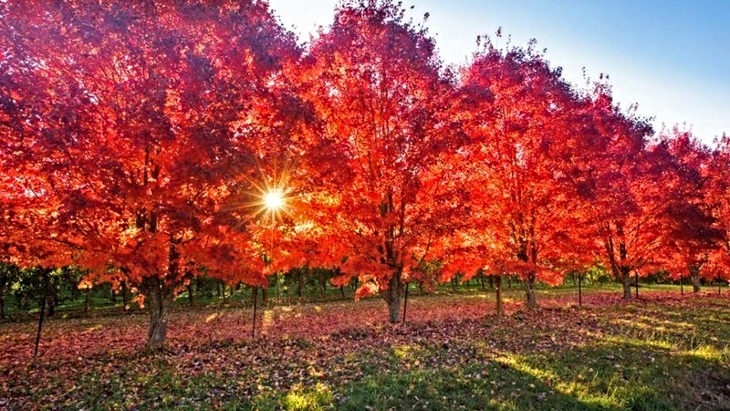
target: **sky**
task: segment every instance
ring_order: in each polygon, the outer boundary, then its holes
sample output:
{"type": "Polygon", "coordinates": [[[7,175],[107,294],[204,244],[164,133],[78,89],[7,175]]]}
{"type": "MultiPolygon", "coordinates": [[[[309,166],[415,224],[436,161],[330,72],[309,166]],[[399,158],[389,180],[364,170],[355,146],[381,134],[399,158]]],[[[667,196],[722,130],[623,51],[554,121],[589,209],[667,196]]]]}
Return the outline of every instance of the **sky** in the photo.
{"type": "MultiPolygon", "coordinates": [[[[503,42],[509,34],[513,45],[524,46],[532,38],[536,39],[539,49],[547,48],[546,56],[553,66],[562,66],[565,79],[576,85],[584,86],[583,69],[589,78],[597,79],[601,73],[609,74],[615,98],[623,108],[638,102],[640,116],[654,118],[653,124],[656,131],[676,125],[692,131],[694,135],[709,144],[724,132],[730,133],[730,1],[724,0],[402,0],[415,22],[420,22],[424,13],[431,14],[426,24],[436,41],[440,55],[447,64],[465,64],[476,49],[476,36],[484,34],[493,34],[502,26],[503,42]]],[[[297,33],[306,42],[319,26],[327,27],[332,21],[337,0],[269,0],[270,5],[286,28],[297,33]]]]}

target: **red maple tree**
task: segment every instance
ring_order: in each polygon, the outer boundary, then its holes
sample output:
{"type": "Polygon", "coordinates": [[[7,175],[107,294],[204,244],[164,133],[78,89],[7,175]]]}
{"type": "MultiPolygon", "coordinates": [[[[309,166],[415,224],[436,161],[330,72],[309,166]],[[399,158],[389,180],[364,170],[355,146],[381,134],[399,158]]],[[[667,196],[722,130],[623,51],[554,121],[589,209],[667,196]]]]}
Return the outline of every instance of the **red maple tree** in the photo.
{"type": "Polygon", "coordinates": [[[320,231],[322,255],[327,257],[325,263],[339,266],[342,275],[333,282],[345,285],[353,275],[360,278],[359,296],[380,291],[388,305],[390,322],[398,321],[400,296],[410,273],[425,259],[438,259],[438,248],[432,246],[439,237],[450,230],[466,206],[464,191],[456,185],[461,166],[443,157],[455,152],[461,142],[446,114],[452,87],[435,52],[435,46],[425,29],[407,22],[402,7],[390,1],[376,2],[344,2],[337,10],[333,24],[313,41],[299,74],[303,98],[312,105],[320,125],[313,133],[309,161],[317,161],[317,190],[307,198],[313,221],[320,231]]]}
{"type": "Polygon", "coordinates": [[[228,204],[251,201],[251,176],[256,173],[257,159],[264,159],[290,132],[289,104],[278,92],[283,61],[297,55],[294,39],[282,30],[264,3],[252,1],[211,3],[198,1],[129,3],[68,0],[54,3],[3,4],[2,35],[10,50],[4,69],[12,74],[22,73],[34,83],[11,91],[10,98],[29,106],[19,114],[11,105],[3,105],[3,115],[13,123],[2,130],[22,156],[23,171],[36,173],[45,184],[41,197],[52,208],[40,225],[45,234],[37,238],[45,244],[63,244],[69,253],[53,253],[55,265],[76,264],[93,270],[98,281],[116,271],[143,293],[150,312],[149,345],[162,345],[166,334],[166,315],[178,286],[202,265],[210,272],[238,273],[238,280],[256,284],[264,282],[263,264],[255,239],[229,211],[228,204]]]}
{"type": "Polygon", "coordinates": [[[465,105],[464,122],[465,131],[475,143],[468,148],[470,200],[474,209],[470,216],[471,230],[461,234],[467,256],[456,257],[457,267],[466,263],[472,267],[461,267],[465,272],[474,273],[479,267],[497,275],[497,290],[502,274],[516,274],[524,281],[528,307],[536,306],[534,287],[536,280],[554,284],[561,282],[567,261],[565,252],[575,247],[574,232],[580,219],[573,165],[581,162],[586,145],[581,128],[581,99],[561,77],[560,70],[552,68],[542,54],[536,51],[534,41],[526,48],[513,47],[505,51],[497,49],[488,39],[486,46],[463,71],[462,87],[473,103],[465,105]]]}

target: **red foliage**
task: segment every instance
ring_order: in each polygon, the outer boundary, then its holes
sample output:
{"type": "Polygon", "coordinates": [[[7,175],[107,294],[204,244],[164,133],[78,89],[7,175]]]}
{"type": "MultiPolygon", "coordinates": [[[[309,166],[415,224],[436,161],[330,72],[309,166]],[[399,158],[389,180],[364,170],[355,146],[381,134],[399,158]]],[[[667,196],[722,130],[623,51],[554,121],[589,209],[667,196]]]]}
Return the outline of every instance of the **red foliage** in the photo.
{"type": "Polygon", "coordinates": [[[321,126],[312,131],[309,163],[316,162],[312,172],[318,183],[306,200],[313,223],[319,231],[320,264],[338,265],[343,275],[338,281],[344,282],[353,276],[359,276],[364,288],[359,294],[366,293],[374,283],[392,308],[391,321],[396,321],[401,282],[425,260],[438,259],[442,249],[435,246],[438,239],[452,228],[462,214],[466,199],[458,184],[461,164],[452,158],[460,143],[445,110],[451,90],[448,80],[443,77],[433,41],[423,29],[406,22],[402,6],[387,1],[380,3],[347,3],[338,9],[333,24],[315,40],[298,73],[303,98],[312,106],[321,126]]]}

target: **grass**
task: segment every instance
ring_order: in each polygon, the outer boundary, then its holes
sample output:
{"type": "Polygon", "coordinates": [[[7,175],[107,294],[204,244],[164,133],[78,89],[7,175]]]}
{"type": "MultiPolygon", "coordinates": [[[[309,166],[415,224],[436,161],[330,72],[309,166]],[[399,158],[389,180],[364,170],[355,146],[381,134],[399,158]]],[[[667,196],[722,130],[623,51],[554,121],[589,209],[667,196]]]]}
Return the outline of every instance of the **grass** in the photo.
{"type": "Polygon", "coordinates": [[[254,341],[247,337],[249,311],[206,308],[176,311],[171,318],[170,345],[161,353],[143,350],[145,316],[106,317],[52,320],[44,336],[43,357],[35,366],[27,365],[33,323],[11,324],[0,330],[0,342],[6,350],[0,357],[0,409],[175,410],[211,409],[240,410],[444,410],[730,410],[730,297],[712,294],[680,296],[678,292],[646,292],[643,300],[625,303],[596,289],[583,307],[577,307],[574,296],[556,292],[542,296],[542,309],[527,312],[518,304],[511,305],[505,318],[494,318],[491,296],[476,292],[413,298],[410,324],[390,326],[378,321],[385,316],[384,302],[375,300],[271,308],[264,313],[264,336],[254,341]]]}

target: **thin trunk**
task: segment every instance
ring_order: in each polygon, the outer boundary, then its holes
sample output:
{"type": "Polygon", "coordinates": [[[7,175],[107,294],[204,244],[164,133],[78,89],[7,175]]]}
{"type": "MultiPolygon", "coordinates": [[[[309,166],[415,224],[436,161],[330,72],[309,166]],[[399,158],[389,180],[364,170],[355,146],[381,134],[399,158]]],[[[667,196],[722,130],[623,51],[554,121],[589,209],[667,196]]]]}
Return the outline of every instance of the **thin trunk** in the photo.
{"type": "Polygon", "coordinates": [[[409,282],[405,284],[404,300],[403,313],[403,317],[402,322],[405,326],[406,323],[406,319],[407,307],[408,300],[409,288],[410,282],[409,282]]]}
{"type": "Polygon", "coordinates": [[[0,319],[5,319],[5,294],[4,292],[0,294],[0,319]]]}
{"type": "MultiPolygon", "coordinates": [[[[47,305],[47,316],[52,318],[55,314],[56,302],[56,298],[54,294],[48,290],[46,291],[47,305]]],[[[50,289],[50,284],[49,287],[50,289]]]]}
{"type": "Polygon", "coordinates": [[[187,284],[188,299],[189,303],[190,307],[194,306],[194,297],[193,290],[192,281],[187,284]]]}
{"type": "Polygon", "coordinates": [[[683,276],[680,276],[679,282],[680,284],[680,289],[681,295],[684,295],[683,278],[683,276]]]}
{"type": "Polygon", "coordinates": [[[639,297],[639,275],[638,271],[635,271],[635,298],[638,299],[639,297]]]}
{"type": "Polygon", "coordinates": [[[497,316],[501,317],[504,312],[503,306],[502,291],[502,276],[503,275],[499,274],[495,276],[494,281],[496,292],[496,306],[497,316]]]}
{"type": "Polygon", "coordinates": [[[485,281],[485,276],[482,272],[480,275],[480,280],[482,292],[486,290],[485,281]]]}
{"type": "Polygon", "coordinates": [[[577,277],[578,292],[579,302],[579,306],[582,306],[582,288],[581,283],[582,275],[578,274],[577,277]]]}
{"type": "Polygon", "coordinates": [[[268,287],[264,287],[261,289],[262,293],[262,303],[265,305],[269,304],[268,303],[268,287]]]}
{"type": "Polygon", "coordinates": [[[257,319],[258,291],[258,287],[253,287],[253,312],[252,331],[251,338],[255,340],[256,325],[257,319]]]}
{"type": "Polygon", "coordinates": [[[303,274],[301,269],[297,269],[297,295],[300,299],[302,297],[303,285],[304,281],[303,280],[303,274]]]}
{"type": "Polygon", "coordinates": [[[489,283],[490,289],[494,289],[495,286],[494,281],[494,275],[489,275],[489,283]]]}
{"type": "Polygon", "coordinates": [[[84,308],[84,315],[87,315],[89,310],[90,300],[90,289],[86,289],[85,291],[84,308]]]}
{"type": "Polygon", "coordinates": [[[167,315],[174,299],[174,287],[163,280],[155,277],[143,279],[141,289],[145,295],[150,317],[150,322],[148,332],[148,338],[147,347],[155,349],[161,348],[164,344],[166,339],[168,316],[167,315]]]}
{"type": "Polygon", "coordinates": [[[345,295],[344,286],[341,285],[339,288],[341,293],[341,298],[345,299],[345,295]]]}
{"type": "Polygon", "coordinates": [[[221,286],[222,300],[223,304],[226,304],[227,302],[226,288],[226,284],[224,282],[221,286]]]}
{"type": "Polygon", "coordinates": [[[512,276],[510,275],[507,276],[508,284],[508,288],[512,289],[512,276]]]}
{"type": "Polygon", "coordinates": [[[126,281],[122,281],[121,284],[121,292],[122,296],[123,310],[125,310],[128,308],[127,291],[127,285],[126,281]]]}
{"type": "Polygon", "coordinates": [[[699,293],[701,289],[700,272],[699,268],[694,267],[690,267],[690,277],[694,293],[699,293]]]}
{"type": "Polygon", "coordinates": [[[623,300],[631,300],[631,289],[630,272],[628,267],[621,266],[619,268],[621,275],[621,280],[623,287],[623,300]]]}
{"type": "Polygon", "coordinates": [[[43,288],[42,295],[40,301],[40,309],[38,326],[37,333],[35,341],[33,359],[34,363],[38,354],[40,340],[45,313],[47,296],[49,285],[49,274],[48,269],[42,268],[43,284],[43,288]]]}
{"type": "Polygon", "coordinates": [[[401,287],[400,278],[400,273],[398,273],[393,275],[389,282],[389,286],[387,290],[382,294],[388,306],[389,314],[389,321],[392,323],[397,323],[399,319],[400,303],[399,305],[401,287]]]}
{"type": "Polygon", "coordinates": [[[534,287],[535,283],[535,275],[533,272],[529,272],[526,280],[524,284],[526,293],[527,307],[529,309],[533,309],[537,308],[536,296],[534,287]]]}

